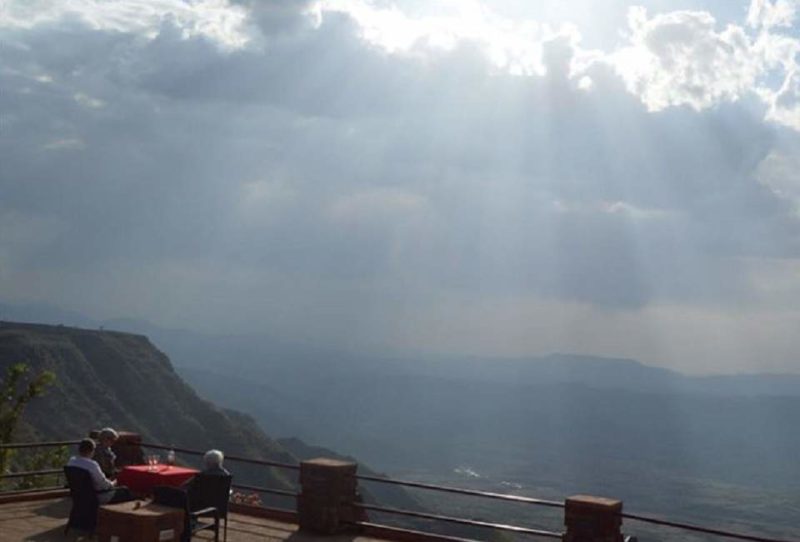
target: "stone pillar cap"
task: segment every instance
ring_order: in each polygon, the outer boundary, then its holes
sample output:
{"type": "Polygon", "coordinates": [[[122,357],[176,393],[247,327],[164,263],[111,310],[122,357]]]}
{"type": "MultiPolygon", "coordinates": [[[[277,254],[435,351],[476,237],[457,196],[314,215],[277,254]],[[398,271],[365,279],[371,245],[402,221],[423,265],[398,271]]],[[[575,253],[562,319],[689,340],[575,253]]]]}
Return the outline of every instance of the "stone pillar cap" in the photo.
{"type": "Polygon", "coordinates": [[[622,509],[622,501],[617,499],[587,495],[575,495],[567,498],[566,501],[567,506],[574,506],[583,508],[602,509],[622,509]]]}
{"type": "Polygon", "coordinates": [[[328,458],[321,457],[302,461],[301,464],[307,464],[315,466],[330,467],[349,467],[355,465],[355,463],[350,461],[346,461],[328,458]]]}

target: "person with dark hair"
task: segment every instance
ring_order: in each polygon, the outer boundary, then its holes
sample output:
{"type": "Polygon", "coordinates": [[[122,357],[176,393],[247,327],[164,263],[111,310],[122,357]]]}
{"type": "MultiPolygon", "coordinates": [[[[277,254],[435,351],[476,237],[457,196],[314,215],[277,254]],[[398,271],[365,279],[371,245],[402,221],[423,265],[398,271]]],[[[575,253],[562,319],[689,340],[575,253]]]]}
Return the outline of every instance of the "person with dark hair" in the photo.
{"type": "Polygon", "coordinates": [[[92,458],[96,449],[96,443],[91,439],[87,438],[80,441],[78,448],[78,455],[70,458],[66,466],[81,468],[89,472],[92,482],[94,488],[97,493],[98,501],[102,504],[118,503],[133,500],[133,497],[127,487],[121,486],[116,486],[116,482],[108,479],[103,473],[99,464],[92,458]]]}
{"type": "Polygon", "coordinates": [[[113,444],[118,440],[119,435],[113,428],[107,427],[99,431],[97,446],[94,453],[94,458],[98,463],[104,475],[109,479],[114,479],[116,475],[116,455],[112,449],[113,444]]]}

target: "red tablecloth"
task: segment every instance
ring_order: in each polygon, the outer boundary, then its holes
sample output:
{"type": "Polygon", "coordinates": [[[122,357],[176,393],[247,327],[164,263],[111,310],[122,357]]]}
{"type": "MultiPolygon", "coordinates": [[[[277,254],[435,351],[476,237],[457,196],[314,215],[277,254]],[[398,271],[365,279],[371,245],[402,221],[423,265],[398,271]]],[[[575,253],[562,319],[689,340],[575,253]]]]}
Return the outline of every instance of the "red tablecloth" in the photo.
{"type": "Polygon", "coordinates": [[[193,469],[175,466],[157,465],[155,471],[149,471],[147,465],[125,466],[117,475],[117,483],[121,486],[126,486],[132,491],[138,493],[152,493],[153,488],[157,486],[167,486],[178,487],[196,475],[199,471],[193,469]]]}

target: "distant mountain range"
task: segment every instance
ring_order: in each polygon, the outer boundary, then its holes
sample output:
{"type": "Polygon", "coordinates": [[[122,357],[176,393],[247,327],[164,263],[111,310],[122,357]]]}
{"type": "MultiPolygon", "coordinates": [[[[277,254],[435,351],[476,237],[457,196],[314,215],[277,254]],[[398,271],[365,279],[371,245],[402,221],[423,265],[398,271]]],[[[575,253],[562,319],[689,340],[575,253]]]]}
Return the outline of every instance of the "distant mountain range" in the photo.
{"type": "Polygon", "coordinates": [[[72,326],[123,331],[145,335],[169,355],[176,366],[232,373],[232,369],[293,364],[311,368],[345,366],[371,371],[378,367],[384,374],[412,372],[430,376],[443,376],[497,382],[515,382],[530,380],[582,384],[595,388],[618,389],[646,392],[692,392],[704,394],[758,396],[800,396],[800,374],[752,373],[706,376],[691,376],[667,369],[646,365],[636,360],[560,353],[539,357],[517,358],[491,358],[431,356],[407,356],[333,350],[316,345],[290,342],[266,333],[262,335],[216,335],[161,327],[142,320],[120,318],[102,321],[93,319],[79,313],[44,304],[13,304],[0,302],[0,320],[72,326]]]}

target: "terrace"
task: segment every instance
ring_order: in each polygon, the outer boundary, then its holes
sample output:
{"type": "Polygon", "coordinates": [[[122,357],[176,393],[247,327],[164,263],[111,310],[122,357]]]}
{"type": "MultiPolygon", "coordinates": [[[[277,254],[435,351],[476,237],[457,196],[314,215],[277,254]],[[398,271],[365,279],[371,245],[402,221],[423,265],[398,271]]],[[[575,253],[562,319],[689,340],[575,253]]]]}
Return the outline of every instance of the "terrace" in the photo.
{"type": "MultiPolygon", "coordinates": [[[[357,464],[323,458],[291,464],[230,456],[225,461],[264,468],[283,469],[297,473],[299,492],[234,483],[234,489],[270,497],[269,505],[231,501],[228,525],[228,541],[247,542],[253,540],[287,540],[303,542],[325,538],[326,542],[383,541],[462,542],[469,540],[487,540],[500,533],[537,540],[554,539],[570,542],[636,542],[636,537],[623,535],[623,520],[683,531],[688,536],[706,535],[702,540],[723,539],[757,542],[793,542],[788,539],[779,539],[686,524],[665,519],[625,513],[619,500],[588,496],[574,496],[561,501],[555,501],[399,480],[357,474],[357,464]],[[359,483],[381,483],[466,497],[492,500],[563,511],[564,532],[496,523],[469,518],[445,516],[417,510],[404,510],[363,503],[359,497],[359,483]],[[411,519],[430,528],[408,528],[409,523],[391,525],[391,517],[411,519]],[[458,536],[443,534],[442,525],[459,526],[458,536]],[[295,500],[294,507],[273,507],[275,500],[295,500]],[[465,538],[464,532],[474,533],[465,538]]],[[[55,482],[51,486],[34,490],[0,492],[0,541],[94,540],[88,533],[71,532],[68,537],[63,533],[71,504],[68,493],[60,479],[60,469],[5,474],[1,479],[48,477],[55,482]]],[[[167,450],[166,446],[142,443],[138,435],[127,433],[120,443],[120,457],[133,453],[141,455],[142,449],[167,450]]],[[[0,448],[27,448],[71,445],[78,441],[46,443],[4,444],[0,448]]],[[[174,448],[183,456],[202,456],[202,451],[174,448]]],[[[200,532],[193,539],[213,539],[213,532],[200,532]]]]}
{"type": "MultiPolygon", "coordinates": [[[[54,496],[50,498],[35,501],[9,502],[0,505],[0,540],[6,541],[73,542],[93,540],[90,535],[73,530],[65,537],[64,528],[71,504],[69,497],[54,496]]],[[[237,513],[229,515],[228,542],[280,541],[289,540],[293,542],[310,542],[317,539],[314,535],[299,532],[297,524],[237,513]]],[[[326,539],[332,542],[371,542],[379,539],[361,536],[333,536],[326,539]]],[[[193,538],[199,540],[213,540],[213,534],[209,531],[201,531],[193,538]]]]}

